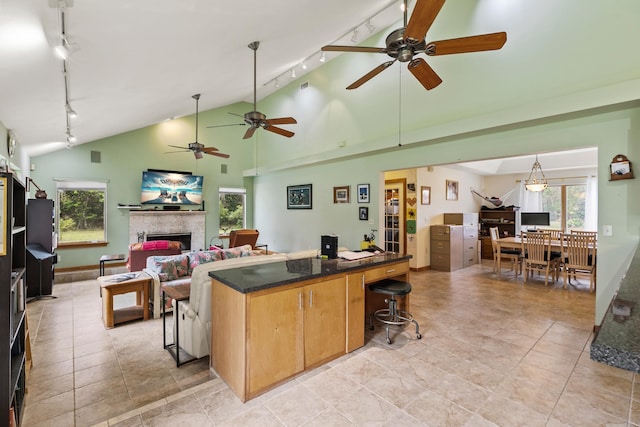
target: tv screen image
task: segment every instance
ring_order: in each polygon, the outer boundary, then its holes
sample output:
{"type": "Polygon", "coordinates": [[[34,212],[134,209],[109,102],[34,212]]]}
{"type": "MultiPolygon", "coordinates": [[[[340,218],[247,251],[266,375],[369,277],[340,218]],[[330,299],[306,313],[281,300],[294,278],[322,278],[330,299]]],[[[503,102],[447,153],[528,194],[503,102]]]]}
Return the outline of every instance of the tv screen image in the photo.
{"type": "Polygon", "coordinates": [[[521,215],[521,226],[550,226],[550,216],[549,212],[523,212],[519,215],[521,215]]]}
{"type": "Polygon", "coordinates": [[[187,205],[198,205],[202,203],[202,196],[203,176],[180,173],[147,171],[142,172],[142,185],[141,204],[148,204],[187,205]]]}

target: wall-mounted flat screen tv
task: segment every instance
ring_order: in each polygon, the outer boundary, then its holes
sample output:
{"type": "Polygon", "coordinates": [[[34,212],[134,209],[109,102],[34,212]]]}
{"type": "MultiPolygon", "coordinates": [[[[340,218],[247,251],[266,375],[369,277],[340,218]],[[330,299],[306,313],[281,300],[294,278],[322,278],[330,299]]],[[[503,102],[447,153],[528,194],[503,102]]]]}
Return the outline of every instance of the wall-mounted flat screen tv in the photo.
{"type": "Polygon", "coordinates": [[[182,205],[200,205],[202,200],[203,176],[185,173],[152,171],[143,171],[142,176],[142,185],[141,204],[182,205]]]}
{"type": "Polygon", "coordinates": [[[550,216],[549,212],[523,212],[519,215],[521,215],[521,226],[550,226],[550,216]]]}

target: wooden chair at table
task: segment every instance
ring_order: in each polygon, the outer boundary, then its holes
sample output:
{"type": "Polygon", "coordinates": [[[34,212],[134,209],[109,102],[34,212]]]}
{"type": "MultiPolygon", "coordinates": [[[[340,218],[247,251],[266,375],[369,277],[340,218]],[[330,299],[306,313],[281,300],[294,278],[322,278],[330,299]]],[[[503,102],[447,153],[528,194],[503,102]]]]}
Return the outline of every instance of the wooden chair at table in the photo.
{"type": "Polygon", "coordinates": [[[501,273],[497,271],[498,261],[498,256],[502,260],[509,260],[511,264],[511,271],[515,270],[515,275],[516,279],[521,270],[522,251],[518,249],[504,248],[499,252],[498,247],[499,231],[497,227],[490,227],[490,232],[493,254],[493,272],[501,273]]]}
{"type": "Polygon", "coordinates": [[[550,233],[542,232],[522,232],[522,249],[524,254],[523,263],[523,268],[525,271],[525,282],[528,280],[529,274],[535,272],[545,272],[545,287],[548,283],[549,275],[551,274],[555,282],[558,278],[559,265],[560,257],[554,257],[551,253],[551,237],[550,233]]]}
{"type": "Polygon", "coordinates": [[[564,288],[567,289],[567,283],[570,283],[570,275],[572,272],[575,280],[577,280],[576,274],[585,274],[589,275],[590,281],[590,292],[595,291],[596,267],[596,234],[592,232],[583,232],[577,233],[571,232],[567,238],[567,252],[564,261],[564,288]]]}
{"type": "MultiPolygon", "coordinates": [[[[551,241],[557,241],[562,244],[565,239],[565,232],[563,229],[543,228],[536,231],[541,232],[546,232],[550,233],[550,237],[551,241]]],[[[559,268],[560,270],[562,267],[562,261],[567,255],[561,251],[551,251],[552,258],[558,258],[560,263],[559,268]]],[[[560,272],[558,270],[558,275],[560,272]]]]}

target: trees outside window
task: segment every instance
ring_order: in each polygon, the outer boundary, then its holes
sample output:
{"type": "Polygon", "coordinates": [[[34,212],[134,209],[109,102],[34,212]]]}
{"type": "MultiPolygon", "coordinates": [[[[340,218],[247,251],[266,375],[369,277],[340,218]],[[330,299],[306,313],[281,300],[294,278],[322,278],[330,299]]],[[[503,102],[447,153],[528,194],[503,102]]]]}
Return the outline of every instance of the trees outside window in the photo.
{"type": "Polygon", "coordinates": [[[246,228],[246,215],[245,211],[246,199],[246,189],[220,188],[219,193],[219,235],[227,235],[230,230],[246,228]]]}
{"type": "Polygon", "coordinates": [[[106,242],[106,217],[105,213],[106,199],[106,183],[94,182],[59,182],[57,188],[57,201],[56,205],[57,211],[57,219],[58,241],[60,245],[106,242]]]}
{"type": "Polygon", "coordinates": [[[586,184],[579,184],[577,185],[569,185],[551,186],[544,190],[542,196],[543,210],[550,212],[551,227],[563,229],[567,231],[574,229],[584,229],[585,221],[586,193],[586,184]]]}

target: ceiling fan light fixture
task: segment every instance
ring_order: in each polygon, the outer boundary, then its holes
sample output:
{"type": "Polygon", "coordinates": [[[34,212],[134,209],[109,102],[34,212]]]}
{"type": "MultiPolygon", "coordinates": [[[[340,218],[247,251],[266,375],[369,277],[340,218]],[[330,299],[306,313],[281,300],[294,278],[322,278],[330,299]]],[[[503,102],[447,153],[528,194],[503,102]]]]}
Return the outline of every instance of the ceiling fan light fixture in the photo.
{"type": "Polygon", "coordinates": [[[529,177],[525,181],[525,189],[529,191],[538,192],[544,191],[547,188],[548,184],[547,180],[543,172],[540,164],[536,154],[536,159],[532,167],[529,177]]]}

